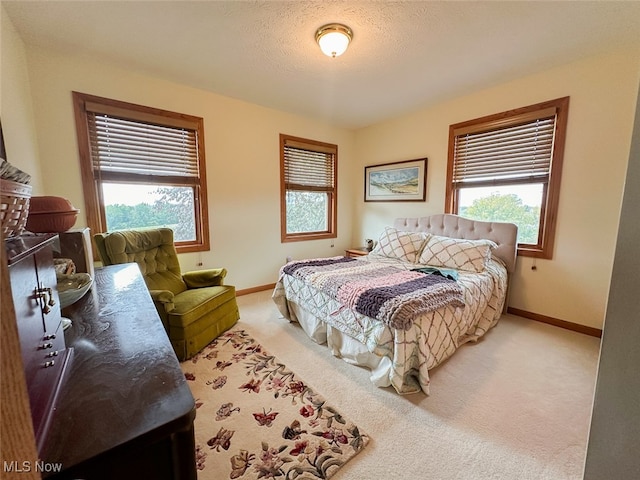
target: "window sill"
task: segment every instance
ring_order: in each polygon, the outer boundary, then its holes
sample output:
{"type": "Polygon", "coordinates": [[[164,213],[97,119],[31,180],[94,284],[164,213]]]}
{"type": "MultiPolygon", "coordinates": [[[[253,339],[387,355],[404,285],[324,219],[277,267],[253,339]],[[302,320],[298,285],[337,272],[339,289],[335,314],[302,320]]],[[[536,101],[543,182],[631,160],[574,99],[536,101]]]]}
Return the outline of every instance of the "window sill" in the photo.
{"type": "Polygon", "coordinates": [[[544,259],[552,259],[552,252],[548,249],[544,249],[532,247],[525,247],[517,246],[517,256],[537,258],[544,259]]]}
{"type": "Polygon", "coordinates": [[[177,254],[195,252],[209,251],[211,247],[207,244],[185,244],[181,245],[179,244],[175,244],[177,254]]]}
{"type": "Polygon", "coordinates": [[[323,233],[321,234],[314,233],[310,234],[304,234],[288,235],[281,238],[282,243],[302,241],[312,240],[329,239],[333,239],[337,238],[337,234],[333,233],[323,233]]]}

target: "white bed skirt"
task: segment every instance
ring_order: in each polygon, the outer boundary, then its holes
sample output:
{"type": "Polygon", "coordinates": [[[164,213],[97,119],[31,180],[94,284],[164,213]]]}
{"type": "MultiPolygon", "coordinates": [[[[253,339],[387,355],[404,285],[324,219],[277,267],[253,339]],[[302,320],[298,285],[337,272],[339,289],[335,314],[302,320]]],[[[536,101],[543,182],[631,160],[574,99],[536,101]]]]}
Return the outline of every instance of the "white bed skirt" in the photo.
{"type": "Polygon", "coordinates": [[[315,342],[319,344],[326,344],[333,355],[342,359],[348,363],[369,368],[371,372],[370,379],[375,386],[382,387],[391,386],[392,360],[385,356],[382,357],[370,352],[365,345],[346,334],[328,325],[293,302],[286,300],[292,321],[297,321],[308,336],[315,342]]]}

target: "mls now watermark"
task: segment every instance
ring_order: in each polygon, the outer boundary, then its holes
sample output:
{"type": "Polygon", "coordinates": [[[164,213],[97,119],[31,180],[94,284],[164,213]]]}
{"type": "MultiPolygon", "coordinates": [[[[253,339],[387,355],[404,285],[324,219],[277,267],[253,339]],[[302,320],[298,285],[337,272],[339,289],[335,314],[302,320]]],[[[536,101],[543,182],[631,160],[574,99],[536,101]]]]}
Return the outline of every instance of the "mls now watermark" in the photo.
{"type": "Polygon", "coordinates": [[[3,472],[7,473],[11,472],[20,473],[26,473],[34,471],[36,472],[55,473],[62,471],[62,463],[56,463],[40,461],[30,462],[32,461],[3,461],[3,472]]]}

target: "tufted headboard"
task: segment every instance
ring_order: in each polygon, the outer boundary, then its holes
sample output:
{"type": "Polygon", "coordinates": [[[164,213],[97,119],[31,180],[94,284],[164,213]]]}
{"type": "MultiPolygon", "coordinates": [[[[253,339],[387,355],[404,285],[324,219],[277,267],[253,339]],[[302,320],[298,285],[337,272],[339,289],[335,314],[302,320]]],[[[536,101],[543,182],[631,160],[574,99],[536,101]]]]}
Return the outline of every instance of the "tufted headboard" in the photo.
{"type": "Polygon", "coordinates": [[[437,214],[426,217],[414,218],[397,218],[394,222],[394,227],[399,230],[414,232],[425,232],[448,237],[472,240],[485,239],[493,240],[498,246],[493,251],[493,255],[499,258],[504,262],[508,272],[515,271],[517,244],[517,225],[510,223],[477,221],[450,214],[437,214]]]}

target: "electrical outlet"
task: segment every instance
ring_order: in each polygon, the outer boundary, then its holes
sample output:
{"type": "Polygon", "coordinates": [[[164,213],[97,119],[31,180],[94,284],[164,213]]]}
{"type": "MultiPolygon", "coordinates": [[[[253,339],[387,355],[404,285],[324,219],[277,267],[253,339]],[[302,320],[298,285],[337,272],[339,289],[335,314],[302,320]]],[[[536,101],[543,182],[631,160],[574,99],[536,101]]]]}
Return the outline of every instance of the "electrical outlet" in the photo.
{"type": "Polygon", "coordinates": [[[286,262],[288,263],[292,261],[292,257],[291,256],[287,256],[286,258],[286,262]]]}

